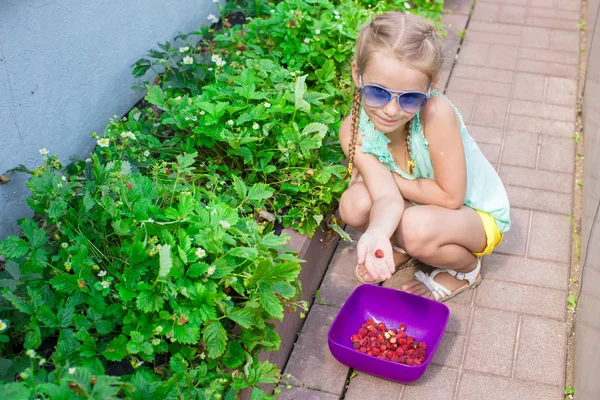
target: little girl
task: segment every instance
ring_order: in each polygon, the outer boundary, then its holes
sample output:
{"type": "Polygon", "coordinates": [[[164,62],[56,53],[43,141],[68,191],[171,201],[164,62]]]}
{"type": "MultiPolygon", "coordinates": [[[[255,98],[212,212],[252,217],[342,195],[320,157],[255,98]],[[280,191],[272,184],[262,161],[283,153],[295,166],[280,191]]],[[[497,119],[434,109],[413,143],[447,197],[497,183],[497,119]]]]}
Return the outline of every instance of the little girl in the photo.
{"type": "Polygon", "coordinates": [[[364,232],[357,245],[358,264],[355,270],[356,279],[364,283],[374,283],[389,279],[394,272],[410,264],[416,259],[435,268],[430,275],[418,270],[414,279],[402,286],[402,290],[415,294],[444,301],[481,283],[481,256],[490,254],[510,227],[509,202],[501,180],[467,131],[460,114],[444,95],[432,90],[443,59],[443,40],[431,23],[410,13],[390,12],[377,17],[362,29],[357,40],[356,58],[351,65],[356,87],[351,115],[345,119],[340,130],[340,143],[349,160],[350,184],[340,200],[340,212],[343,220],[349,225],[364,232]]]}

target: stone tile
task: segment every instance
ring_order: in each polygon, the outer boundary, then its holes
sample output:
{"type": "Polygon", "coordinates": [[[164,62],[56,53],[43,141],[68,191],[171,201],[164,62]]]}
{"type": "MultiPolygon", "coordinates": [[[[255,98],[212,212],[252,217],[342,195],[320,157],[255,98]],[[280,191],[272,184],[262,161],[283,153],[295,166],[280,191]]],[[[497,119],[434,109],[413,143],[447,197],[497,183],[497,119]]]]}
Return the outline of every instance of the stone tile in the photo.
{"type": "Polygon", "coordinates": [[[486,65],[490,67],[495,68],[514,70],[517,66],[517,62],[519,50],[518,47],[496,44],[491,44],[490,47],[487,61],[486,65]]]}
{"type": "Polygon", "coordinates": [[[462,78],[452,77],[449,84],[448,89],[454,91],[458,91],[470,93],[484,94],[485,95],[491,94],[497,96],[508,98],[510,94],[511,84],[503,83],[486,81],[462,78]]]}
{"type": "MultiPolygon", "coordinates": [[[[507,131],[501,163],[502,167],[500,175],[505,174],[504,169],[507,168],[511,171],[510,165],[522,166],[523,167],[535,168],[537,159],[539,135],[531,133],[514,131],[507,131]]],[[[509,180],[506,182],[516,184],[509,180]]]]}
{"type": "Polygon", "coordinates": [[[500,9],[497,20],[500,22],[518,24],[523,24],[525,21],[526,11],[526,7],[522,6],[515,5],[511,5],[503,4],[500,9]]]}
{"type": "Polygon", "coordinates": [[[570,259],[571,229],[570,221],[568,215],[561,215],[538,212],[533,212],[533,214],[528,252],[529,257],[546,260],[568,263],[570,259]]]}
{"type": "Polygon", "coordinates": [[[475,139],[477,143],[484,143],[498,145],[502,144],[503,135],[503,130],[498,128],[493,128],[485,126],[471,125],[468,128],[470,135],[475,139]]]}
{"type": "Polygon", "coordinates": [[[434,364],[450,368],[459,369],[466,340],[466,337],[450,333],[445,333],[437,349],[433,359],[430,361],[434,364]]]}
{"type": "Polygon", "coordinates": [[[516,186],[506,185],[506,189],[511,206],[540,211],[557,213],[566,215],[570,213],[572,209],[572,194],[560,193],[516,186]]]}
{"type": "Polygon", "coordinates": [[[355,241],[351,243],[345,242],[340,240],[337,248],[331,260],[327,271],[319,290],[320,297],[316,301],[329,305],[340,307],[344,304],[348,297],[360,283],[354,278],[354,268],[357,262],[356,249],[356,238],[360,235],[352,235],[355,241]]]}
{"type": "Polygon", "coordinates": [[[581,2],[577,0],[566,0],[562,1],[559,1],[557,5],[557,9],[564,10],[575,11],[579,12],[581,7],[581,2]]]}
{"type": "Polygon", "coordinates": [[[555,19],[560,19],[570,21],[575,21],[577,25],[579,23],[580,17],[580,13],[576,11],[572,11],[560,10],[552,8],[544,7],[529,7],[527,11],[527,15],[532,16],[555,19]]]}
{"type": "MultiPolygon", "coordinates": [[[[498,281],[487,280],[483,280],[479,287],[475,301],[476,307],[483,307],[493,309],[511,311],[519,313],[534,315],[552,318],[563,321],[565,319],[566,311],[566,301],[567,293],[564,291],[498,281]]],[[[470,337],[474,338],[473,331],[470,337]]]]}
{"type": "MultiPolygon", "coordinates": [[[[458,371],[441,368],[434,365],[430,365],[421,379],[411,384],[407,385],[402,400],[423,400],[427,399],[444,400],[451,400],[455,389],[458,377],[458,371]]],[[[370,397],[375,400],[378,397],[370,397]]],[[[385,396],[383,399],[387,399],[385,396]]]]}
{"type": "Polygon", "coordinates": [[[571,65],[576,67],[579,62],[579,55],[571,52],[564,52],[558,51],[537,49],[525,48],[520,48],[520,59],[539,61],[551,62],[571,65]]]}
{"type": "Polygon", "coordinates": [[[467,78],[512,84],[513,80],[513,72],[508,70],[485,68],[461,64],[458,64],[453,71],[453,77],[467,78]]]}
{"type": "Polygon", "coordinates": [[[289,388],[289,389],[284,386],[280,386],[280,395],[275,397],[276,399],[281,400],[338,400],[340,396],[320,391],[306,389],[294,387],[289,388]]]}
{"type": "Polygon", "coordinates": [[[471,121],[471,117],[475,104],[477,100],[477,95],[472,93],[465,93],[453,90],[446,93],[447,96],[454,106],[458,109],[462,116],[465,123],[469,123],[471,121]]]}
{"type": "Polygon", "coordinates": [[[512,369],[512,365],[513,353],[518,323],[518,314],[504,311],[476,308],[463,367],[466,370],[489,373],[510,377],[512,369]]]}
{"type": "Polygon", "coordinates": [[[477,3],[471,17],[474,20],[491,20],[493,21],[498,19],[499,10],[500,6],[496,4],[482,3],[477,3]]]}
{"type": "Polygon", "coordinates": [[[444,303],[449,307],[454,306],[470,306],[473,300],[473,298],[477,290],[478,289],[473,289],[475,290],[469,290],[464,292],[459,295],[448,300],[444,303]]]}
{"type": "MultiPolygon", "coordinates": [[[[554,30],[552,35],[551,46],[550,45],[551,50],[566,51],[575,52],[579,52],[580,38],[580,31],[574,31],[554,30]]],[[[576,27],[577,24],[574,21],[572,24],[576,27]]]]}
{"type": "Polygon", "coordinates": [[[452,14],[456,14],[469,15],[471,10],[472,4],[472,0],[444,0],[444,8],[452,11],[452,14]]]}
{"type": "Polygon", "coordinates": [[[553,77],[549,77],[548,80],[545,102],[549,104],[556,104],[573,107],[576,103],[577,85],[577,81],[574,79],[561,78],[553,77]]]}
{"type": "Polygon", "coordinates": [[[578,30],[578,23],[573,21],[566,20],[560,19],[547,18],[535,16],[527,16],[525,22],[526,25],[530,26],[550,28],[557,28],[563,30],[569,30],[574,31],[578,30]]]}
{"type": "Polygon", "coordinates": [[[465,305],[453,303],[446,303],[450,310],[450,315],[447,327],[446,328],[446,333],[454,333],[460,335],[466,335],[467,333],[468,326],[470,315],[472,309],[469,305],[465,305]]]}
{"type": "Polygon", "coordinates": [[[516,208],[511,208],[510,214],[511,220],[511,230],[504,235],[502,243],[495,250],[502,253],[525,256],[525,254],[528,235],[530,211],[516,208]]]}
{"type": "Polygon", "coordinates": [[[327,341],[327,333],[338,311],[336,308],[314,304],[311,308],[301,334],[289,359],[285,372],[293,376],[287,380],[294,386],[313,389],[339,395],[343,392],[349,368],[337,361],[330,353],[327,341]]]}
{"type": "Polygon", "coordinates": [[[367,393],[369,398],[380,399],[389,399],[391,400],[398,399],[402,391],[403,385],[399,383],[393,382],[360,372],[357,372],[357,375],[351,380],[347,391],[344,398],[346,400],[365,400],[365,396],[367,393]]]}
{"type": "Polygon", "coordinates": [[[528,4],[528,0],[478,0],[478,2],[483,3],[501,4],[518,5],[526,6],[528,4]]]}
{"type": "Polygon", "coordinates": [[[522,100],[537,101],[541,102],[543,101],[546,78],[545,76],[541,75],[519,72],[516,77],[515,83],[513,89],[512,98],[522,100]]]}
{"type": "Polygon", "coordinates": [[[530,400],[562,400],[564,396],[562,392],[563,388],[549,386],[527,382],[510,380],[505,378],[481,375],[467,372],[461,376],[458,393],[457,400],[505,400],[509,399],[530,400]]]}
{"type": "Polygon", "coordinates": [[[507,129],[512,130],[517,130],[534,133],[541,133],[545,135],[557,136],[565,138],[570,138],[573,134],[574,130],[574,126],[573,122],[548,120],[548,119],[529,116],[526,116],[511,114],[508,119],[507,129]]]}
{"type": "Polygon", "coordinates": [[[519,71],[528,72],[560,77],[573,78],[577,79],[578,73],[578,66],[552,62],[545,62],[528,59],[520,59],[516,69],[519,71]]]}
{"type": "Polygon", "coordinates": [[[523,27],[512,24],[507,24],[494,22],[484,21],[471,20],[469,23],[469,32],[471,33],[475,32],[480,33],[498,33],[508,35],[519,35],[521,34],[523,27]]]}
{"type": "Polygon", "coordinates": [[[501,128],[504,126],[508,107],[509,100],[505,98],[484,95],[480,95],[475,110],[473,117],[474,121],[481,125],[490,127],[501,128]]]}
{"type": "Polygon", "coordinates": [[[500,281],[531,285],[566,291],[568,287],[569,265],[565,263],[558,263],[505,255],[497,253],[493,253],[484,259],[484,267],[482,271],[484,279],[498,280],[500,281]]]}
{"type": "Polygon", "coordinates": [[[478,145],[480,149],[485,157],[494,167],[498,164],[500,153],[500,149],[502,148],[498,145],[488,144],[482,143],[478,145]]]}
{"type": "Polygon", "coordinates": [[[575,119],[575,113],[574,104],[570,106],[564,106],[545,104],[534,102],[518,100],[514,100],[511,104],[511,113],[513,114],[529,116],[555,120],[565,121],[574,123],[575,119]]]}
{"type": "Polygon", "coordinates": [[[546,49],[550,49],[551,34],[552,30],[545,28],[539,28],[537,27],[525,26],[521,34],[521,42],[522,46],[527,47],[546,49]]]}
{"type": "Polygon", "coordinates": [[[505,184],[527,187],[535,189],[546,190],[568,194],[572,194],[573,176],[568,173],[561,173],[537,170],[528,168],[515,167],[506,165],[503,165],[500,172],[500,176],[505,184]]]}
{"type": "Polygon", "coordinates": [[[567,328],[566,323],[542,318],[522,316],[520,335],[515,365],[514,376],[518,378],[555,386],[564,387],[566,342],[567,338],[567,328]]]}
{"type": "Polygon", "coordinates": [[[468,34],[467,37],[463,43],[460,53],[459,52],[458,64],[474,65],[479,66],[484,66],[485,64],[488,52],[489,52],[490,44],[484,43],[474,42],[470,40],[468,34]]]}
{"type": "Polygon", "coordinates": [[[528,6],[533,7],[538,7],[551,8],[555,6],[556,0],[529,0],[528,6]]]}
{"type": "Polygon", "coordinates": [[[469,40],[476,42],[495,44],[499,44],[517,46],[521,43],[521,36],[517,34],[511,33],[513,34],[496,33],[488,32],[474,32],[469,29],[470,36],[469,40]]]}
{"type": "MultiPolygon", "coordinates": [[[[541,144],[538,168],[543,170],[554,171],[569,173],[574,171],[576,142],[570,137],[564,138],[543,135],[541,144]]],[[[572,135],[573,129],[571,129],[570,134],[572,135]]]]}

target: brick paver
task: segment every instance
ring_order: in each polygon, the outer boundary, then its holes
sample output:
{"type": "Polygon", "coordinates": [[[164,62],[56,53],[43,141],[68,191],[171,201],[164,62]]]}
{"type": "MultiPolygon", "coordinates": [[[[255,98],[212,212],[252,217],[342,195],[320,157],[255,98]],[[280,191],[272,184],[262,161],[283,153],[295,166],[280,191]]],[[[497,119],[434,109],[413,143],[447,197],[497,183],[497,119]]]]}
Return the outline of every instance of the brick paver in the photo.
{"type": "MultiPolygon", "coordinates": [[[[451,315],[444,337],[427,372],[419,381],[405,385],[358,373],[347,383],[348,369],[335,361],[326,346],[326,332],[332,319],[357,284],[352,275],[356,261],[355,244],[340,243],[321,287],[319,300],[310,312],[286,371],[294,376],[290,381],[296,388],[286,390],[283,399],[328,398],[323,396],[338,395],[348,399],[378,398],[405,400],[409,399],[488,400],[515,398],[529,400],[563,399],[566,341],[566,303],[572,234],[569,215],[572,211],[575,155],[574,128],[577,82],[579,70],[579,40],[580,0],[478,0],[469,21],[470,0],[446,0],[446,6],[455,12],[444,16],[444,22],[449,33],[446,44],[451,60],[444,64],[438,85],[461,112],[471,134],[504,181],[511,203],[512,228],[494,254],[484,259],[483,282],[479,287],[447,302],[451,315]],[[468,19],[467,33],[461,45],[457,30],[464,30],[468,19]]],[[[384,286],[398,288],[413,275],[414,267],[395,274],[384,286]]],[[[360,233],[348,229],[355,240],[360,233]]]]}

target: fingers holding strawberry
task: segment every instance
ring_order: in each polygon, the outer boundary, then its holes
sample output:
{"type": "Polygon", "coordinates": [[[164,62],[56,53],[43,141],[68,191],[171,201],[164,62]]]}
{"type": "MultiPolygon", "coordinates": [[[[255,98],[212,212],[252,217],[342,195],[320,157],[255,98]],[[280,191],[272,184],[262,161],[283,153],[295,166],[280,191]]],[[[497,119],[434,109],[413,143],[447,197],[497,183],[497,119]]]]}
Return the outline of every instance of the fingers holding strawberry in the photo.
{"type": "Polygon", "coordinates": [[[363,265],[371,277],[375,280],[386,280],[390,278],[395,269],[391,244],[389,239],[386,235],[374,230],[367,230],[361,237],[357,245],[358,264],[363,265]]]}

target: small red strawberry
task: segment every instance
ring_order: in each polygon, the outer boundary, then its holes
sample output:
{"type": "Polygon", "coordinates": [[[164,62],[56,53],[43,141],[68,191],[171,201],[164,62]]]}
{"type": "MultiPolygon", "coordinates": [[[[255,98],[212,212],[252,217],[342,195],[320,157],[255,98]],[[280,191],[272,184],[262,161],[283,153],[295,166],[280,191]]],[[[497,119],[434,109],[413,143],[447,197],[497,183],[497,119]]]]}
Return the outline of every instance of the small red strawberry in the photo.
{"type": "Polygon", "coordinates": [[[295,20],[291,20],[290,23],[290,27],[292,27],[296,26],[296,24],[295,20]]]}
{"type": "Polygon", "coordinates": [[[377,249],[374,254],[376,258],[383,258],[384,256],[383,250],[379,249],[377,249]]]}
{"type": "Polygon", "coordinates": [[[368,319],[367,322],[368,325],[375,325],[375,321],[371,319],[368,319]]]}
{"type": "Polygon", "coordinates": [[[402,331],[406,331],[406,325],[404,324],[400,324],[399,326],[399,330],[402,331]]]}
{"type": "Polygon", "coordinates": [[[131,183],[129,181],[127,184],[127,188],[130,190],[132,190],[132,188],[133,188],[131,183]]]}
{"type": "Polygon", "coordinates": [[[91,383],[93,386],[96,382],[96,377],[92,377],[91,379],[91,383]]]}
{"type": "Polygon", "coordinates": [[[428,349],[427,348],[427,344],[424,342],[420,342],[419,345],[420,348],[424,350],[428,349]]]}
{"type": "Polygon", "coordinates": [[[80,289],[84,289],[86,285],[85,282],[81,281],[78,282],[78,286],[80,289]]]}
{"type": "Polygon", "coordinates": [[[359,339],[357,335],[352,335],[350,339],[352,343],[353,342],[354,343],[355,342],[359,342],[360,339],[359,339]]]}
{"type": "Polygon", "coordinates": [[[184,317],[181,317],[179,321],[181,325],[185,325],[188,321],[188,319],[184,317]]]}

